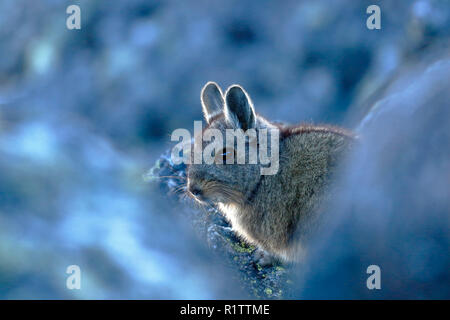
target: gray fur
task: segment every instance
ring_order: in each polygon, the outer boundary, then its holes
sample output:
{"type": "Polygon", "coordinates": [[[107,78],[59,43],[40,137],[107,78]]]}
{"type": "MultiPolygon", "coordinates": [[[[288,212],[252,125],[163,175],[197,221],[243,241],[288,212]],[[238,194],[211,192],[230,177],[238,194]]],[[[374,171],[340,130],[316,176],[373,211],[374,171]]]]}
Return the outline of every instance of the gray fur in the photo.
{"type": "Polygon", "coordinates": [[[327,196],[327,189],[339,160],[347,153],[354,140],[353,134],[343,129],[325,126],[302,125],[290,128],[273,124],[255,113],[250,99],[243,89],[236,85],[227,90],[224,114],[215,117],[209,124],[208,128],[219,129],[225,135],[226,128],[234,128],[237,120],[241,128],[252,124],[255,128],[280,128],[282,135],[280,139],[280,161],[278,173],[274,175],[260,176],[259,164],[247,164],[243,165],[233,164],[190,165],[188,169],[188,188],[202,191],[195,198],[200,202],[216,205],[230,222],[235,232],[244,239],[284,261],[298,261],[304,256],[306,239],[309,233],[313,230],[320,212],[320,207],[327,196]],[[229,117],[234,114],[235,119],[229,117]]]}

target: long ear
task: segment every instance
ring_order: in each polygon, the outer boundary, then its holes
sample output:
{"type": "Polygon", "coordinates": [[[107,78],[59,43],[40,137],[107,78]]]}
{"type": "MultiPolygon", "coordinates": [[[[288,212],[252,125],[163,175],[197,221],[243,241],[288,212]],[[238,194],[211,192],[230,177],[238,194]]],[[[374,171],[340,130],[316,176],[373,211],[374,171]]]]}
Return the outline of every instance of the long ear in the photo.
{"type": "Polygon", "coordinates": [[[233,125],[233,127],[245,130],[256,127],[256,117],[252,102],[250,98],[243,88],[238,85],[234,85],[229,87],[225,95],[226,104],[224,110],[225,117],[229,123],[233,125]]]}
{"type": "Polygon", "coordinates": [[[202,107],[205,118],[208,123],[210,123],[212,117],[222,112],[222,109],[224,105],[224,101],[221,89],[215,82],[208,82],[203,88],[201,92],[201,99],[202,107]]]}

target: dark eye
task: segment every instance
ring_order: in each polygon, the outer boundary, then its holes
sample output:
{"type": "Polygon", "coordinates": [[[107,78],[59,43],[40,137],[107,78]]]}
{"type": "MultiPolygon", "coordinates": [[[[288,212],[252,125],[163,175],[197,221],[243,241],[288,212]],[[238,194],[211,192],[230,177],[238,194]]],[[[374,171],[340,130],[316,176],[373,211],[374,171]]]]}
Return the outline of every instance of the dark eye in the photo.
{"type": "Polygon", "coordinates": [[[222,149],[216,154],[215,159],[216,163],[219,164],[226,164],[227,162],[230,163],[230,161],[233,161],[232,163],[234,163],[234,156],[235,153],[233,148],[226,148],[222,149]]]}

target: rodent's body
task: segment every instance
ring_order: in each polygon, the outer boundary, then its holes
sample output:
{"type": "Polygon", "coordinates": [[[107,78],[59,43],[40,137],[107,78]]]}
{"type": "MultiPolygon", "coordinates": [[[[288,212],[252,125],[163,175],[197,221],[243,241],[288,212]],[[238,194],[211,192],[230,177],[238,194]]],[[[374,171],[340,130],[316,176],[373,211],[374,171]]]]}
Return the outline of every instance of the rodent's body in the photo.
{"type": "Polygon", "coordinates": [[[280,128],[279,151],[279,171],[273,175],[262,175],[251,165],[244,165],[240,167],[209,165],[191,166],[188,171],[188,187],[201,190],[202,201],[207,201],[216,205],[230,222],[235,232],[249,242],[285,261],[298,261],[303,256],[305,239],[312,229],[319,215],[319,210],[325,198],[330,179],[341,159],[352,144],[354,137],[350,132],[339,128],[324,126],[300,125],[296,127],[285,127],[273,124],[255,114],[248,96],[242,88],[235,86],[228,89],[223,102],[216,96],[217,105],[224,104],[224,108],[231,108],[213,117],[214,106],[208,105],[207,94],[214,96],[215,83],[210,83],[203,89],[202,96],[203,108],[210,127],[218,128],[222,130],[230,126],[236,126],[236,121],[241,121],[237,125],[245,129],[252,128],[280,128]],[[246,109],[245,102],[247,98],[248,110],[239,115],[240,108],[246,109]],[[235,117],[228,116],[232,112],[237,112],[235,117]],[[229,94],[230,90],[236,91],[229,94]]]}
{"type": "Polygon", "coordinates": [[[248,241],[286,261],[292,261],[299,260],[304,253],[303,240],[313,228],[314,223],[318,217],[320,207],[333,170],[342,154],[348,148],[349,136],[343,132],[332,128],[304,126],[299,126],[297,131],[280,140],[280,152],[283,156],[280,160],[280,165],[278,173],[274,175],[261,175],[257,190],[252,190],[254,195],[251,202],[242,204],[238,203],[219,204],[220,209],[230,221],[234,230],[248,241]]]}

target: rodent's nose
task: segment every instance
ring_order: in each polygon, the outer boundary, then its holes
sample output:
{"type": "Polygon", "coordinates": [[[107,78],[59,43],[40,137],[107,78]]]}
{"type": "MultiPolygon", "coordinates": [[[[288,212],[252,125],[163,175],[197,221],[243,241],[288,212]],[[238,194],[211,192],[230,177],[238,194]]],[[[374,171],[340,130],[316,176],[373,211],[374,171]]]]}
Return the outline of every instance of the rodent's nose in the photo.
{"type": "Polygon", "coordinates": [[[188,188],[190,193],[194,195],[194,196],[198,196],[201,195],[202,191],[198,186],[190,184],[188,188]]]}

